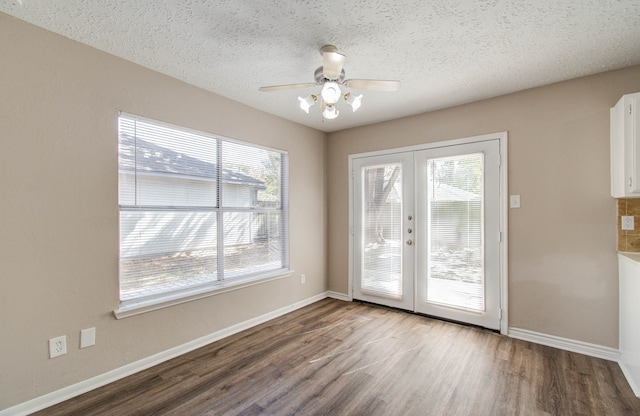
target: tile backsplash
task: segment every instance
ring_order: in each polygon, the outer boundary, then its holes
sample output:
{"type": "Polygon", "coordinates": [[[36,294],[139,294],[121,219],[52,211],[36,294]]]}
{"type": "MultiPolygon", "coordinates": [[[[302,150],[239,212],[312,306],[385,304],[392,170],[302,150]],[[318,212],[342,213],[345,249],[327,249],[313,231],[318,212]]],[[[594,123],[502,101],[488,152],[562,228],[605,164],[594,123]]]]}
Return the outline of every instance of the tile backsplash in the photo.
{"type": "Polygon", "coordinates": [[[618,210],[617,215],[617,233],[618,239],[617,246],[617,250],[623,252],[640,252],[640,199],[631,198],[633,199],[617,199],[617,206],[618,210]],[[623,231],[621,228],[621,216],[634,216],[635,230],[627,231],[623,231]]]}

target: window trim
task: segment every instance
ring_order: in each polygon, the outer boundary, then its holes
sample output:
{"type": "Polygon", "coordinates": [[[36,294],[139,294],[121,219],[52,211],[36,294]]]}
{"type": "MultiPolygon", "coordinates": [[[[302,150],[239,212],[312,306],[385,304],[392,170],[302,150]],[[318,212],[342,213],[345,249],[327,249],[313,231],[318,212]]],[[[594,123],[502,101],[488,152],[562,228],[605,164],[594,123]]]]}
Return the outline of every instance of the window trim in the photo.
{"type": "MultiPolygon", "coordinates": [[[[289,168],[288,151],[193,129],[179,125],[165,122],[125,112],[119,110],[117,121],[124,117],[173,129],[179,129],[185,132],[212,138],[217,141],[218,150],[217,155],[218,160],[217,169],[222,169],[220,148],[223,141],[273,152],[277,152],[283,155],[281,166],[281,213],[286,222],[284,227],[282,260],[283,268],[255,273],[229,279],[216,280],[209,283],[128,300],[121,301],[120,284],[120,275],[118,271],[118,307],[112,311],[116,319],[120,319],[224,293],[289,277],[295,272],[290,267],[289,202],[289,168]]],[[[217,181],[218,210],[226,212],[220,203],[221,193],[221,181],[217,181]]],[[[239,207],[232,207],[232,211],[246,211],[239,207]]],[[[123,208],[119,203],[119,213],[123,208]]],[[[248,209],[248,213],[256,211],[248,209]]]]}
{"type": "Polygon", "coordinates": [[[113,311],[115,318],[120,319],[192,301],[264,283],[270,282],[289,277],[296,271],[288,269],[280,269],[268,273],[264,273],[244,278],[230,280],[224,280],[209,284],[156,295],[152,297],[143,298],[120,302],[119,307],[113,311]]]}

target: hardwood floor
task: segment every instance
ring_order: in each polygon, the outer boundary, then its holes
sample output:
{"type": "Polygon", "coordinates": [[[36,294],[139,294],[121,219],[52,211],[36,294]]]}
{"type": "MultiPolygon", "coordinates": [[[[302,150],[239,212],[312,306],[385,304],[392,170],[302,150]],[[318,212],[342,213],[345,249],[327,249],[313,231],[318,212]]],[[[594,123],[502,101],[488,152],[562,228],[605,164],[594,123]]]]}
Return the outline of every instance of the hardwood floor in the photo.
{"type": "Polygon", "coordinates": [[[309,306],[37,413],[43,415],[427,415],[640,415],[640,400],[635,397],[616,363],[509,338],[491,332],[361,303],[326,299],[309,306]]]}

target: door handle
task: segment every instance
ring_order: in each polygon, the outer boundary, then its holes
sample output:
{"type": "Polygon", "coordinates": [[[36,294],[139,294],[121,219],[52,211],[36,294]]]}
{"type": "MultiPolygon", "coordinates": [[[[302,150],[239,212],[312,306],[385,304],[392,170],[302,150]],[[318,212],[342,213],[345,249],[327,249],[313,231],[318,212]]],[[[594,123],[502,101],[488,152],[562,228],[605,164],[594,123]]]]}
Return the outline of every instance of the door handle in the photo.
{"type": "Polygon", "coordinates": [[[407,245],[411,246],[413,244],[412,240],[407,240],[406,243],[407,245]]]}

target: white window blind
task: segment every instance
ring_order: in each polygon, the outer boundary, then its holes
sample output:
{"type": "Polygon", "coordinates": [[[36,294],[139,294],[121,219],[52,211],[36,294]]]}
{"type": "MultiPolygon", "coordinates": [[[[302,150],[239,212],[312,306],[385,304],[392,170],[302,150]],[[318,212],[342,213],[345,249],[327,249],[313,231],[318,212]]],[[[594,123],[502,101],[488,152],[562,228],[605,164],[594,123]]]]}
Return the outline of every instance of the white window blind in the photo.
{"type": "Polygon", "coordinates": [[[483,169],[484,158],[482,154],[470,154],[466,155],[428,160],[427,171],[428,231],[429,239],[426,255],[428,259],[427,301],[469,310],[484,311],[484,256],[483,169]]]}
{"type": "Polygon", "coordinates": [[[362,248],[362,266],[361,289],[363,293],[380,294],[394,298],[399,298],[403,295],[402,290],[402,252],[403,248],[402,239],[402,164],[386,164],[388,165],[367,166],[362,169],[362,179],[364,188],[362,205],[363,209],[362,220],[363,239],[365,243],[362,248]]]}
{"type": "Polygon", "coordinates": [[[121,302],[143,299],[197,287],[215,287],[225,283],[250,279],[288,268],[287,219],[287,153],[241,143],[122,113],[119,118],[119,182],[120,240],[119,273],[121,302]]]}

